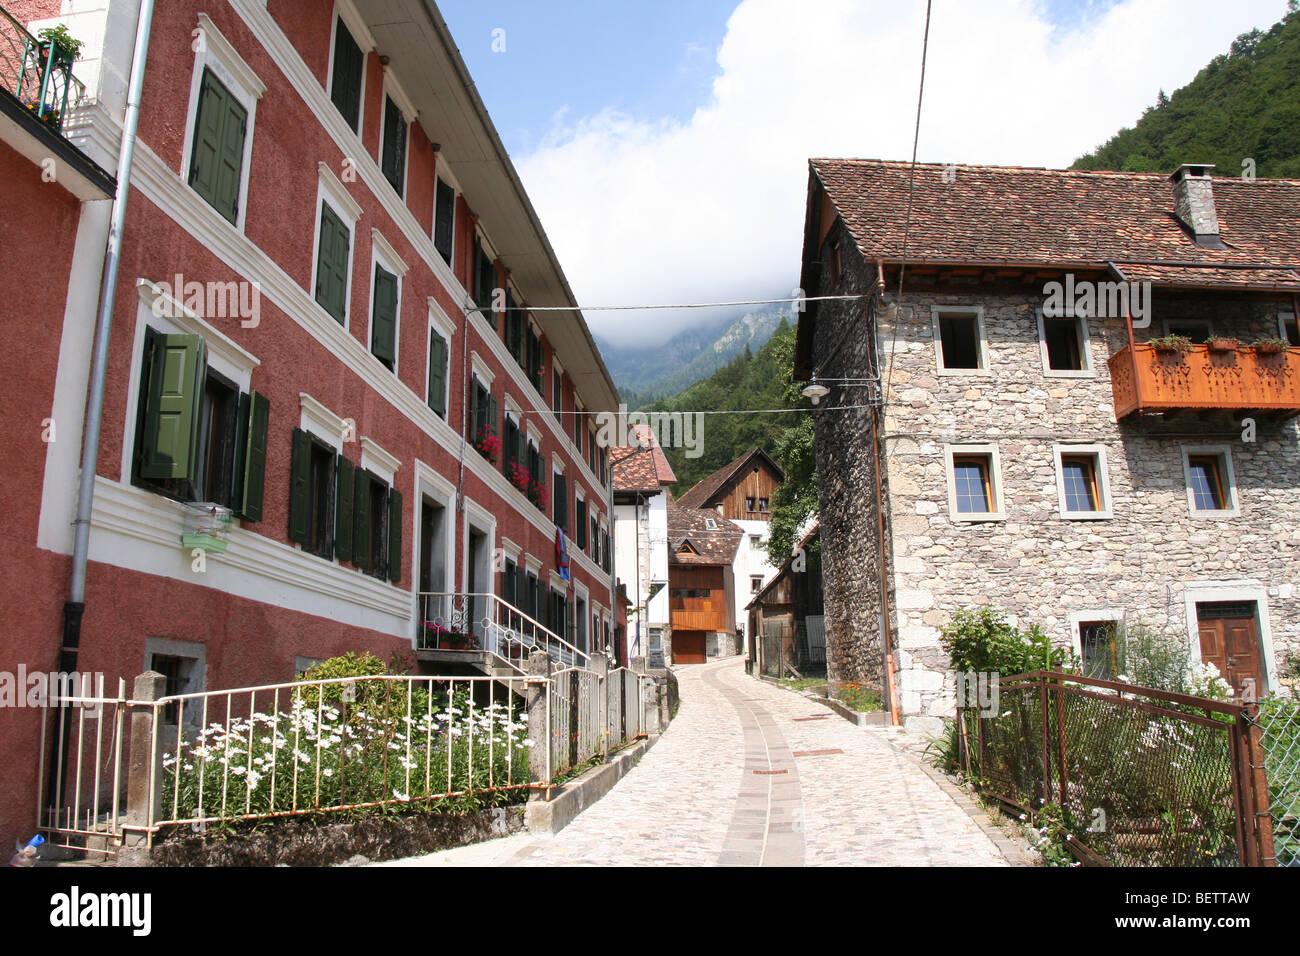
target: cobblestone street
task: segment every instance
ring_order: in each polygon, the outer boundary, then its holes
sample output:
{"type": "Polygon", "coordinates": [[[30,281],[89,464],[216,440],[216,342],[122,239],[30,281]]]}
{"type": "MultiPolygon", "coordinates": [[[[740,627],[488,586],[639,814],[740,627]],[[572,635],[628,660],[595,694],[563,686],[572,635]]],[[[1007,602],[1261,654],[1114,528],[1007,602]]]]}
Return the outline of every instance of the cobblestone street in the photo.
{"type": "Polygon", "coordinates": [[[682,705],[669,730],[618,785],[556,836],[519,835],[383,865],[637,866],[652,865],[889,865],[918,866],[1009,865],[999,846],[1011,845],[990,835],[982,813],[966,795],[937,783],[911,755],[890,742],[887,729],[856,727],[812,701],[745,675],[739,657],[718,662],[678,668],[682,705]]]}

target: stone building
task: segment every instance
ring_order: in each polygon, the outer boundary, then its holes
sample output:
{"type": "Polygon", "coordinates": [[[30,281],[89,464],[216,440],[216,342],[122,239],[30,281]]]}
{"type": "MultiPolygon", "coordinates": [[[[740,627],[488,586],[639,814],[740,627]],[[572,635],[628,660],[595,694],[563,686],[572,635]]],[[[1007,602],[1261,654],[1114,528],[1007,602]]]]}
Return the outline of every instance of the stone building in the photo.
{"type": "Polygon", "coordinates": [[[745,536],[741,528],[712,509],[700,509],[684,506],[670,498],[667,503],[668,570],[670,637],[666,640],[670,662],[678,664],[700,663],[740,653],[740,639],[736,624],[736,585],[734,567],[738,551],[745,536]]]}
{"type": "Polygon", "coordinates": [[[957,609],[993,604],[1097,664],[1097,646],[1118,622],[1138,623],[1186,639],[1193,657],[1214,662],[1236,688],[1253,679],[1261,693],[1282,690],[1300,649],[1300,605],[1294,589],[1300,560],[1300,448],[1294,416],[1300,412],[1300,272],[1300,181],[1211,179],[1208,166],[1183,166],[1171,176],[918,164],[879,161],[812,160],[800,284],[808,296],[845,295],[843,300],[809,303],[798,328],[795,376],[825,386],[816,431],[830,679],[879,681],[909,723],[934,726],[953,706],[955,683],[938,638],[957,609]]]}

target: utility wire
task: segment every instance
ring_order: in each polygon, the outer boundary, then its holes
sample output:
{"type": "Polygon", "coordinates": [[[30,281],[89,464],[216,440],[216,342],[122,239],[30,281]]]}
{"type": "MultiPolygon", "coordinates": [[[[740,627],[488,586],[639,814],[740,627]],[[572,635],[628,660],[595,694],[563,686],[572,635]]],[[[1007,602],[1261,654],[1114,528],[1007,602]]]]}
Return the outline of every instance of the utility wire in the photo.
{"type": "Polygon", "coordinates": [[[655,304],[593,306],[487,306],[466,309],[470,312],[486,313],[523,312],[585,312],[715,308],[767,304],[788,304],[834,300],[851,300],[867,298],[870,294],[841,294],[812,297],[743,300],[699,303],[655,304]]]}

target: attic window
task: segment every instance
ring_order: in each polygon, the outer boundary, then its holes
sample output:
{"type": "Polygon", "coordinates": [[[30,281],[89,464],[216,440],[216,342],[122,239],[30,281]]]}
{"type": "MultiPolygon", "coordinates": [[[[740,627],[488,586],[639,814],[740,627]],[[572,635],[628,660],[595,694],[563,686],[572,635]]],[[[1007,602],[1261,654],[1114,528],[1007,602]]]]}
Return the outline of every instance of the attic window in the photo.
{"type": "Polygon", "coordinates": [[[675,552],[681,554],[687,554],[698,555],[699,552],[692,546],[688,540],[684,540],[675,552]]]}
{"type": "Polygon", "coordinates": [[[717,522],[713,519],[709,517],[706,521],[706,527],[711,530],[717,530],[717,522]]]}

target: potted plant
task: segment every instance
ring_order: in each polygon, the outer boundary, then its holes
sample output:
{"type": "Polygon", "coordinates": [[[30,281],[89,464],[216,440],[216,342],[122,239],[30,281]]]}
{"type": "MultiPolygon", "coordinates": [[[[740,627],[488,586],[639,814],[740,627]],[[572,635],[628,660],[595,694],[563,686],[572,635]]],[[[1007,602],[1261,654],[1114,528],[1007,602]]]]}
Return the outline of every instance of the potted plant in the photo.
{"type": "Polygon", "coordinates": [[[547,507],[549,498],[547,489],[544,483],[539,481],[531,481],[528,490],[528,496],[530,501],[540,509],[544,511],[547,507]]]}
{"type": "Polygon", "coordinates": [[[1166,353],[1183,353],[1189,351],[1193,345],[1189,337],[1172,334],[1151,339],[1150,343],[1157,352],[1166,353]]]}
{"type": "Polygon", "coordinates": [[[510,482],[513,486],[527,495],[529,492],[531,480],[526,468],[517,462],[511,465],[507,476],[510,482]]]}
{"type": "Polygon", "coordinates": [[[1252,345],[1257,354],[1266,355],[1280,354],[1287,351],[1289,344],[1287,340],[1277,337],[1262,337],[1255,340],[1252,345]]]}
{"type": "Polygon", "coordinates": [[[1233,352],[1237,351],[1240,345],[1239,341],[1235,338],[1227,336],[1213,335],[1207,341],[1207,346],[1211,352],[1233,352]]]}
{"type": "Polygon", "coordinates": [[[38,52],[43,66],[47,62],[52,47],[55,51],[54,64],[69,67],[78,58],[83,42],[72,37],[63,23],[52,27],[46,27],[38,32],[39,47],[38,52]]]}
{"type": "Polygon", "coordinates": [[[501,441],[495,434],[491,427],[487,425],[482,425],[478,429],[474,443],[475,449],[489,461],[495,463],[497,454],[501,451],[501,441]]]}

